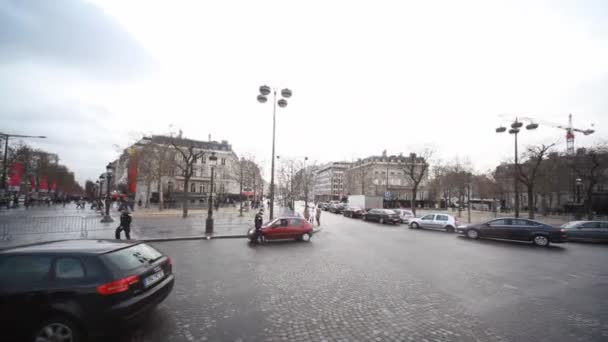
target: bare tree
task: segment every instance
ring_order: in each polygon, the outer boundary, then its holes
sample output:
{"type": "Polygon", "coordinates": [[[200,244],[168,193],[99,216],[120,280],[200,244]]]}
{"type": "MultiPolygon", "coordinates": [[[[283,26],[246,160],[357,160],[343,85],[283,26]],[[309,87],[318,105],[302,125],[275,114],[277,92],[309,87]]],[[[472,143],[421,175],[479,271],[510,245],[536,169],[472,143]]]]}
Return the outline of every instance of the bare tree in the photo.
{"type": "Polygon", "coordinates": [[[405,175],[410,181],[412,189],[412,205],[411,205],[413,214],[416,215],[416,199],[421,182],[426,179],[428,175],[429,164],[433,154],[433,149],[425,149],[419,156],[415,153],[410,154],[409,158],[402,166],[405,175]]]}
{"type": "Polygon", "coordinates": [[[581,180],[584,191],[585,198],[584,203],[584,210],[588,218],[589,219],[593,219],[593,208],[592,203],[593,197],[593,193],[597,185],[608,181],[608,145],[604,144],[587,149],[581,149],[572,157],[570,165],[577,177],[581,180]]]}
{"type": "Polygon", "coordinates": [[[541,164],[551,149],[556,144],[551,144],[547,145],[543,144],[539,146],[529,146],[525,153],[525,159],[523,163],[519,164],[519,181],[526,186],[527,190],[528,204],[528,217],[533,220],[535,216],[535,194],[534,189],[535,183],[541,172],[541,164]]]}
{"type": "Polygon", "coordinates": [[[201,151],[196,151],[194,145],[189,143],[189,140],[182,138],[181,131],[178,136],[172,137],[171,144],[177,153],[177,158],[176,167],[180,170],[183,177],[183,181],[184,195],[182,203],[183,216],[185,219],[188,215],[188,204],[189,200],[187,195],[189,187],[190,180],[194,173],[194,165],[198,159],[202,158],[205,152],[201,151]]]}

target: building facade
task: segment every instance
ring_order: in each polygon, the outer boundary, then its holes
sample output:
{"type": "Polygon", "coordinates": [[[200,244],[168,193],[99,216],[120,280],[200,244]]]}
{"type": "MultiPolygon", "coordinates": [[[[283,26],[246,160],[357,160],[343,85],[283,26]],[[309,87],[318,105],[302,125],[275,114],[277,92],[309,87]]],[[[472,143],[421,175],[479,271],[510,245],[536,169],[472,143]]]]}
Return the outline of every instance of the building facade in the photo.
{"type": "Polygon", "coordinates": [[[114,184],[115,188],[127,189],[129,181],[129,170],[133,163],[137,164],[135,202],[140,200],[144,203],[159,201],[161,194],[166,202],[175,202],[187,197],[191,203],[201,203],[207,200],[211,187],[211,169],[214,168],[214,192],[221,198],[228,198],[238,196],[240,192],[240,171],[239,160],[228,141],[203,141],[157,135],[143,139],[126,149],[120,158],[114,162],[115,167],[114,184]],[[194,154],[200,155],[192,165],[192,174],[187,188],[184,188],[184,177],[183,170],[178,164],[184,165],[183,157],[172,143],[185,150],[192,145],[194,154]],[[217,160],[212,162],[209,158],[214,152],[217,160]]]}
{"type": "MultiPolygon", "coordinates": [[[[406,168],[412,165],[416,168],[421,168],[425,161],[413,154],[408,156],[398,155],[387,155],[385,150],[381,156],[372,156],[353,162],[349,168],[345,170],[345,191],[347,195],[356,195],[381,196],[389,201],[404,202],[410,202],[412,199],[412,192],[413,184],[411,179],[406,172],[406,168]]],[[[428,200],[428,192],[427,188],[428,172],[426,172],[419,186],[416,201],[424,201],[428,200]]]]}
{"type": "Polygon", "coordinates": [[[313,192],[314,200],[319,201],[342,200],[346,195],[344,184],[344,173],[352,163],[346,162],[332,162],[318,168],[313,177],[313,192]]]}

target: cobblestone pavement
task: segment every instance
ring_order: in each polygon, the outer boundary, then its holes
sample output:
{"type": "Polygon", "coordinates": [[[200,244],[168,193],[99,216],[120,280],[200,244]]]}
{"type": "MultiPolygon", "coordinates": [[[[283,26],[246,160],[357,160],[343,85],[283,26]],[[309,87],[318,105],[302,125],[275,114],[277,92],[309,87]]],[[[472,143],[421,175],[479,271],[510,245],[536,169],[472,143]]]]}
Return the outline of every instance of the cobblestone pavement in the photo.
{"type": "Polygon", "coordinates": [[[173,257],[176,280],[175,290],[143,324],[123,334],[123,342],[154,341],[603,341],[608,340],[608,246],[572,243],[543,249],[520,243],[468,240],[449,233],[408,229],[404,226],[385,226],[342,217],[324,212],[322,218],[323,229],[309,243],[283,242],[251,247],[243,240],[177,241],[154,244],[173,257]]]}
{"type": "MultiPolygon", "coordinates": [[[[119,213],[113,208],[110,213],[115,221],[110,223],[101,223],[102,214],[89,208],[77,210],[74,204],[69,204],[64,207],[60,205],[54,205],[50,207],[39,206],[28,209],[23,208],[0,211],[0,248],[4,248],[23,244],[62,239],[97,238],[113,238],[115,229],[119,223],[119,213]]],[[[131,237],[135,239],[186,237],[204,235],[207,212],[200,210],[192,210],[187,218],[181,218],[181,211],[175,210],[167,210],[162,212],[147,210],[136,210],[133,214],[131,237]]],[[[249,227],[253,225],[254,211],[244,212],[242,217],[239,216],[238,209],[230,207],[214,211],[214,235],[244,235],[249,227]]],[[[281,213],[281,208],[276,208],[277,213],[281,213]]]]}

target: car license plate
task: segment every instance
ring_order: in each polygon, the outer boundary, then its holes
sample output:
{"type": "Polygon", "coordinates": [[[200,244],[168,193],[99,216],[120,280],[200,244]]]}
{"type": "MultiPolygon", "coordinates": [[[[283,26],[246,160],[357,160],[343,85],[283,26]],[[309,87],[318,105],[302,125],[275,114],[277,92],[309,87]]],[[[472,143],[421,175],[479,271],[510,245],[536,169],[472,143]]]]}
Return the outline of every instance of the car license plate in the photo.
{"type": "Polygon", "coordinates": [[[144,279],[144,286],[146,287],[151,285],[157,282],[163,278],[164,277],[164,273],[162,270],[158,272],[151,275],[144,279]]]}

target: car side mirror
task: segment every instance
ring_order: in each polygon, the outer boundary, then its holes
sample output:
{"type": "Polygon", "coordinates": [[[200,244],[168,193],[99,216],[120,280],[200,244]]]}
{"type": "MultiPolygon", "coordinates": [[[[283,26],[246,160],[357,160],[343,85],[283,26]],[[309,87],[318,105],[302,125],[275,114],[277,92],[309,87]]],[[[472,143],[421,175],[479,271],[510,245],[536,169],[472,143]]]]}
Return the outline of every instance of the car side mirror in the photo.
{"type": "Polygon", "coordinates": [[[489,223],[485,223],[481,226],[486,227],[490,227],[490,224],[489,223]]]}

